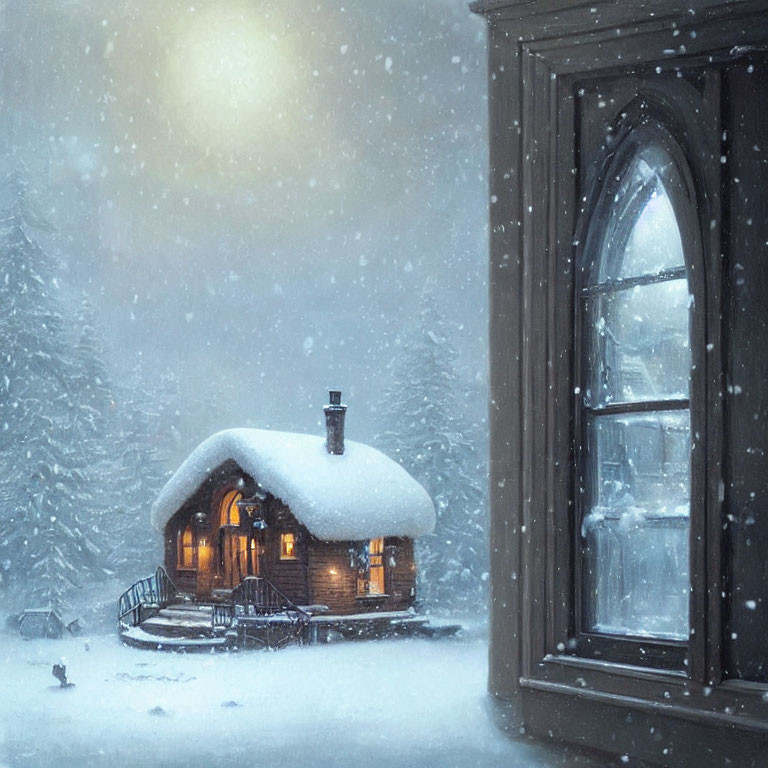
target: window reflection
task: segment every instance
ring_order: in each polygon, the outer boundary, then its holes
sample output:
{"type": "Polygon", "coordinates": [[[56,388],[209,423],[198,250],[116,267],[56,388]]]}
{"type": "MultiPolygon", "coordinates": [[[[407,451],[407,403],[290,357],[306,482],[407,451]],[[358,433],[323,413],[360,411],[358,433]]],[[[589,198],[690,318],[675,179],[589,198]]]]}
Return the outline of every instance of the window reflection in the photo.
{"type": "Polygon", "coordinates": [[[620,177],[599,237],[590,241],[597,244],[582,293],[583,375],[583,439],[581,467],[584,501],[581,526],[584,570],[584,628],[593,632],[682,639],[687,637],[689,581],[688,552],[688,522],[690,502],[690,442],[689,387],[691,360],[689,316],[691,306],[680,231],[666,185],[680,183],[668,154],[659,146],[643,148],[620,177]]]}
{"type": "Polygon", "coordinates": [[[586,394],[591,404],[600,405],[641,400],[654,400],[667,397],[688,398],[691,359],[688,331],[689,293],[686,279],[678,279],[646,285],[639,285],[595,297],[587,302],[589,329],[589,366],[591,377],[586,394]]]}

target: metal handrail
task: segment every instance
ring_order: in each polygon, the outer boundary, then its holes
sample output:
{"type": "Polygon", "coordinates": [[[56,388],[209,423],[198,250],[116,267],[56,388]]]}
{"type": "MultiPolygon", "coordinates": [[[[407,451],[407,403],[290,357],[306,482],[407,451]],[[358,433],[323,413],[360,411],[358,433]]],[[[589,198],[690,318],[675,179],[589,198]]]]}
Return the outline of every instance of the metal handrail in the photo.
{"type": "Polygon", "coordinates": [[[167,606],[176,595],[178,591],[163,566],[159,566],[154,575],[139,580],[130,586],[118,599],[118,623],[122,626],[128,625],[137,626],[141,623],[143,610],[151,606],[161,609],[167,606]]]}
{"type": "Polygon", "coordinates": [[[230,627],[232,625],[235,613],[233,604],[227,603],[215,603],[212,607],[212,617],[211,615],[212,626],[214,630],[221,627],[226,628],[230,627]]]}
{"type": "Polygon", "coordinates": [[[232,591],[231,600],[229,604],[214,606],[212,621],[214,627],[230,626],[237,615],[237,609],[242,608],[245,615],[270,616],[280,613],[285,613],[295,622],[301,623],[308,622],[311,617],[309,613],[296,605],[268,580],[262,577],[250,576],[243,579],[239,585],[232,591]]]}
{"type": "Polygon", "coordinates": [[[232,602],[236,605],[253,606],[256,615],[270,615],[283,612],[295,612],[298,616],[310,620],[310,614],[295,604],[270,581],[263,577],[249,576],[244,579],[239,586],[232,591],[232,602]]]}

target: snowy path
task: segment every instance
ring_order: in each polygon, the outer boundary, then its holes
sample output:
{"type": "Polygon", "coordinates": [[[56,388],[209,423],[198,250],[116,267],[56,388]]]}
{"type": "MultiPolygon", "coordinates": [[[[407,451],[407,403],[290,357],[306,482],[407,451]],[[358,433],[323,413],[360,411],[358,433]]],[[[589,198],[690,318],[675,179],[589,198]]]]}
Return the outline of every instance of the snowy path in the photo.
{"type": "Polygon", "coordinates": [[[182,655],[151,652],[122,647],[112,635],[90,638],[88,652],[82,639],[25,642],[5,634],[0,637],[0,766],[110,766],[226,766],[270,767],[377,765],[381,768],[518,767],[588,765],[572,755],[554,758],[543,747],[508,741],[495,730],[488,712],[486,693],[486,649],[483,641],[449,642],[399,640],[287,649],[276,653],[182,655]],[[50,668],[63,657],[74,689],[59,690],[50,668]]]}

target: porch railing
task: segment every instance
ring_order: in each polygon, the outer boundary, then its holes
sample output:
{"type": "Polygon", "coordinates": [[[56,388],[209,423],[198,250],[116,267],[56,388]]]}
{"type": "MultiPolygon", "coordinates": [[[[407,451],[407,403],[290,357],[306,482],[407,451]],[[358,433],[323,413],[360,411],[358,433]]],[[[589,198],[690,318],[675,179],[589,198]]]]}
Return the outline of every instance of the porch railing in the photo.
{"type": "Polygon", "coordinates": [[[118,599],[118,625],[123,626],[138,626],[144,618],[145,612],[149,609],[161,609],[167,606],[174,598],[178,591],[164,568],[160,565],[154,575],[140,580],[131,585],[118,599]]]}
{"type": "Polygon", "coordinates": [[[237,616],[270,616],[280,613],[284,613],[293,621],[300,623],[309,622],[310,614],[296,605],[279,590],[266,578],[251,576],[245,578],[232,592],[230,604],[214,605],[212,621],[214,627],[226,627],[231,625],[237,616]]]}

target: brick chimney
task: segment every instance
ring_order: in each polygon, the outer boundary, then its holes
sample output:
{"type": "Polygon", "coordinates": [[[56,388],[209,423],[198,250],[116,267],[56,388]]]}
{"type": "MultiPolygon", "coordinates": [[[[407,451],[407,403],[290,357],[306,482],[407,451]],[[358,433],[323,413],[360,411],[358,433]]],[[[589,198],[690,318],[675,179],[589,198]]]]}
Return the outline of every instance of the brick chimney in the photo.
{"type": "Polygon", "coordinates": [[[326,444],[327,453],[335,455],[342,455],[344,452],[344,436],[345,414],[348,407],[341,403],[341,390],[330,390],[329,393],[330,404],[324,406],[327,433],[326,444]]]}

